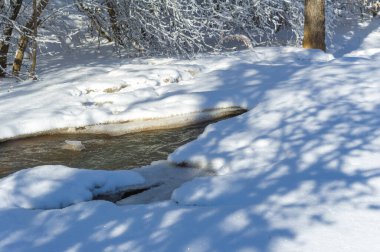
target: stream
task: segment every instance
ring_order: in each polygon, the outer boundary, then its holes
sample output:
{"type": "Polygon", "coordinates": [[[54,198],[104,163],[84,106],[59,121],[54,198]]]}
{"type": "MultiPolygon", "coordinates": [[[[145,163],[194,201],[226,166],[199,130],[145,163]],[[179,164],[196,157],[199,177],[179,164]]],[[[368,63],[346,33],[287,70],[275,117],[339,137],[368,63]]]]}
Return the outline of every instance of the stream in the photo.
{"type": "Polygon", "coordinates": [[[207,124],[200,124],[181,128],[133,133],[115,137],[104,135],[83,134],[63,135],[48,135],[8,141],[0,143],[0,177],[3,177],[20,169],[50,164],[51,165],[62,165],[79,168],[104,169],[112,170],[117,169],[128,169],[147,165],[156,160],[165,160],[169,154],[182,145],[197,138],[203,131],[207,124]],[[66,140],[81,141],[85,148],[81,151],[76,151],[63,149],[66,140]]]}
{"type": "Polygon", "coordinates": [[[199,169],[189,167],[185,168],[177,166],[166,161],[154,162],[160,160],[166,160],[168,155],[181,146],[197,138],[204,130],[208,124],[244,113],[244,109],[224,115],[216,119],[200,124],[178,128],[147,131],[116,136],[93,134],[59,134],[38,136],[0,142],[0,178],[4,177],[21,169],[44,165],[63,165],[76,168],[109,170],[132,169],[142,175],[146,179],[145,183],[134,186],[109,194],[95,196],[94,200],[99,199],[111,201],[121,205],[128,204],[143,204],[171,199],[171,193],[185,182],[201,176],[213,176],[213,172],[206,169],[199,169]]]}

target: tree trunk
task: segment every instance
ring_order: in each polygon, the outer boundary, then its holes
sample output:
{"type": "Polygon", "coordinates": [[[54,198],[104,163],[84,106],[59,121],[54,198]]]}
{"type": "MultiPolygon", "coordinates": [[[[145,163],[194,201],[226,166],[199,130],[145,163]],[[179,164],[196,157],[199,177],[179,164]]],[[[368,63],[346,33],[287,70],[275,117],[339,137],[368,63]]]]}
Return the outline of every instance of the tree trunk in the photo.
{"type": "Polygon", "coordinates": [[[305,19],[304,29],[303,48],[311,48],[320,49],[326,52],[325,35],[325,0],[305,0],[305,9],[304,13],[305,19]]]}
{"type": "Polygon", "coordinates": [[[33,0],[33,37],[32,56],[32,62],[29,75],[30,75],[30,78],[35,79],[36,79],[36,72],[37,50],[37,0],[33,0]]]}
{"type": "MultiPolygon", "coordinates": [[[[13,31],[13,24],[9,23],[7,24],[6,24],[3,30],[3,38],[0,42],[0,77],[4,76],[6,73],[5,69],[7,68],[7,57],[9,50],[9,42],[10,42],[13,31]]],[[[22,3],[22,0],[15,0],[10,2],[10,12],[9,20],[14,21],[16,20],[20,11],[22,3]]],[[[3,8],[4,6],[4,2],[0,0],[0,7],[3,8]]]]}
{"type": "Polygon", "coordinates": [[[110,19],[112,32],[115,39],[115,42],[120,45],[124,45],[121,35],[120,28],[118,24],[117,15],[115,8],[116,8],[111,0],[107,0],[106,2],[108,14],[110,19]]]}
{"type": "Polygon", "coordinates": [[[100,36],[108,40],[108,42],[111,42],[112,40],[111,36],[105,31],[97,15],[90,9],[85,7],[85,6],[82,2],[82,0],[76,0],[75,3],[80,11],[82,12],[89,18],[92,25],[97,31],[99,35],[100,36]]]}
{"type": "Polygon", "coordinates": [[[16,54],[13,65],[13,67],[12,71],[14,75],[18,76],[21,69],[22,64],[24,57],[24,53],[27,46],[29,40],[27,36],[26,35],[22,35],[19,39],[18,46],[18,50],[17,48],[16,54]]]}
{"type": "Polygon", "coordinates": [[[29,37],[33,34],[31,34],[31,30],[34,30],[34,24],[36,27],[35,26],[36,30],[38,25],[38,21],[37,21],[35,25],[34,19],[35,18],[39,18],[46,7],[49,1],[50,0],[41,0],[37,6],[35,14],[29,20],[25,26],[26,30],[24,31],[24,35],[20,36],[18,44],[18,48],[16,52],[16,55],[14,60],[13,67],[12,71],[14,75],[18,76],[23,62],[25,50],[26,50],[29,41],[29,37]]]}

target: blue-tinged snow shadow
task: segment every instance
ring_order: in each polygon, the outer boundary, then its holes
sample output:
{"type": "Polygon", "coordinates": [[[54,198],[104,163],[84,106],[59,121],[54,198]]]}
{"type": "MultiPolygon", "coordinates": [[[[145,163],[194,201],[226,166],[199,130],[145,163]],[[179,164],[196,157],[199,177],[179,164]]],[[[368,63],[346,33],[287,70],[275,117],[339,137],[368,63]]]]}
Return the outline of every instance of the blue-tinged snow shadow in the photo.
{"type": "MultiPolygon", "coordinates": [[[[380,166],[376,157],[380,151],[380,103],[372,93],[376,93],[375,83],[369,76],[377,76],[379,71],[377,67],[345,64],[340,65],[320,64],[304,67],[278,67],[275,71],[275,75],[268,76],[270,66],[261,66],[255,69],[263,68],[255,78],[263,81],[261,87],[248,96],[258,99],[258,103],[253,102],[253,109],[246,114],[217,124],[206,129],[206,133],[196,141],[179,150],[173,156],[173,160],[193,165],[213,167],[229,174],[219,177],[197,179],[187,184],[175,192],[174,198],[180,205],[215,206],[244,206],[245,214],[256,213],[256,218],[251,219],[253,224],[259,219],[273,239],[289,239],[289,235],[295,239],[298,235],[298,230],[290,225],[279,233],[269,231],[275,226],[274,219],[290,223],[297,220],[297,215],[305,217],[311,224],[334,225],[325,209],[347,204],[354,209],[362,209],[379,210],[368,202],[375,201],[379,189],[372,186],[380,176],[380,166]],[[349,85],[342,83],[339,74],[342,67],[347,70],[349,85]],[[362,75],[363,67],[367,69],[366,76],[362,75]],[[308,73],[299,75],[298,71],[308,73]],[[268,79],[270,88],[266,89],[268,79]]],[[[253,248],[259,251],[265,251],[270,249],[272,241],[251,244],[253,248]]],[[[253,91],[248,88],[236,93],[253,91]]]]}
{"type": "Polygon", "coordinates": [[[344,55],[359,49],[362,44],[367,36],[372,32],[379,27],[380,19],[376,17],[369,20],[362,20],[360,21],[356,19],[343,21],[345,22],[340,25],[340,30],[335,32],[333,36],[333,43],[336,48],[332,48],[329,50],[333,51],[334,56],[337,58],[343,57],[344,55]],[[365,22],[368,22],[368,25],[365,25],[365,22]]]}

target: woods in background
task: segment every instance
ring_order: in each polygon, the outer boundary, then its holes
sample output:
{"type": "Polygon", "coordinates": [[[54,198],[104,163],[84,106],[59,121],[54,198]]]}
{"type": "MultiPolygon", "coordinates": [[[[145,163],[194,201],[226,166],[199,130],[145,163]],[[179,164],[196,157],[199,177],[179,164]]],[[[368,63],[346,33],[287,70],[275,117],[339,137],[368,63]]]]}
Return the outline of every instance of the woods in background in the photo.
{"type": "Polygon", "coordinates": [[[315,48],[326,50],[326,37],[331,36],[331,26],[345,13],[353,12],[357,9],[361,10],[361,15],[366,12],[374,14],[380,1],[358,0],[341,1],[325,0],[297,0],[293,1],[281,0],[197,0],[193,1],[181,0],[71,0],[64,1],[50,0],[0,0],[0,76],[10,75],[35,78],[38,47],[55,39],[55,43],[63,41],[69,36],[67,16],[80,17],[86,20],[88,34],[100,41],[111,42],[119,48],[128,50],[131,56],[157,56],[157,55],[190,57],[199,52],[226,50],[230,48],[251,48],[255,46],[265,44],[290,42],[294,44],[302,44],[306,48],[315,48]]]}

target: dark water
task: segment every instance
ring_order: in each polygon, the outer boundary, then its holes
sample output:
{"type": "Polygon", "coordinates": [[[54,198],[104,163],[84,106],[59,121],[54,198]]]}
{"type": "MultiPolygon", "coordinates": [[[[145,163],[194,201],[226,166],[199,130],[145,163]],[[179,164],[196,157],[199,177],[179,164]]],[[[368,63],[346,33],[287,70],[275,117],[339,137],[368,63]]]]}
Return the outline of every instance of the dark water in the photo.
{"type": "Polygon", "coordinates": [[[126,169],[150,164],[152,161],[163,160],[178,147],[198,137],[203,131],[207,124],[203,124],[190,127],[129,134],[116,137],[93,135],[59,135],[35,137],[4,142],[0,144],[0,178],[20,169],[49,164],[59,164],[71,167],[98,169],[126,169]],[[82,142],[86,149],[79,151],[66,150],[61,148],[65,144],[65,140],[77,140],[82,142]]]}

